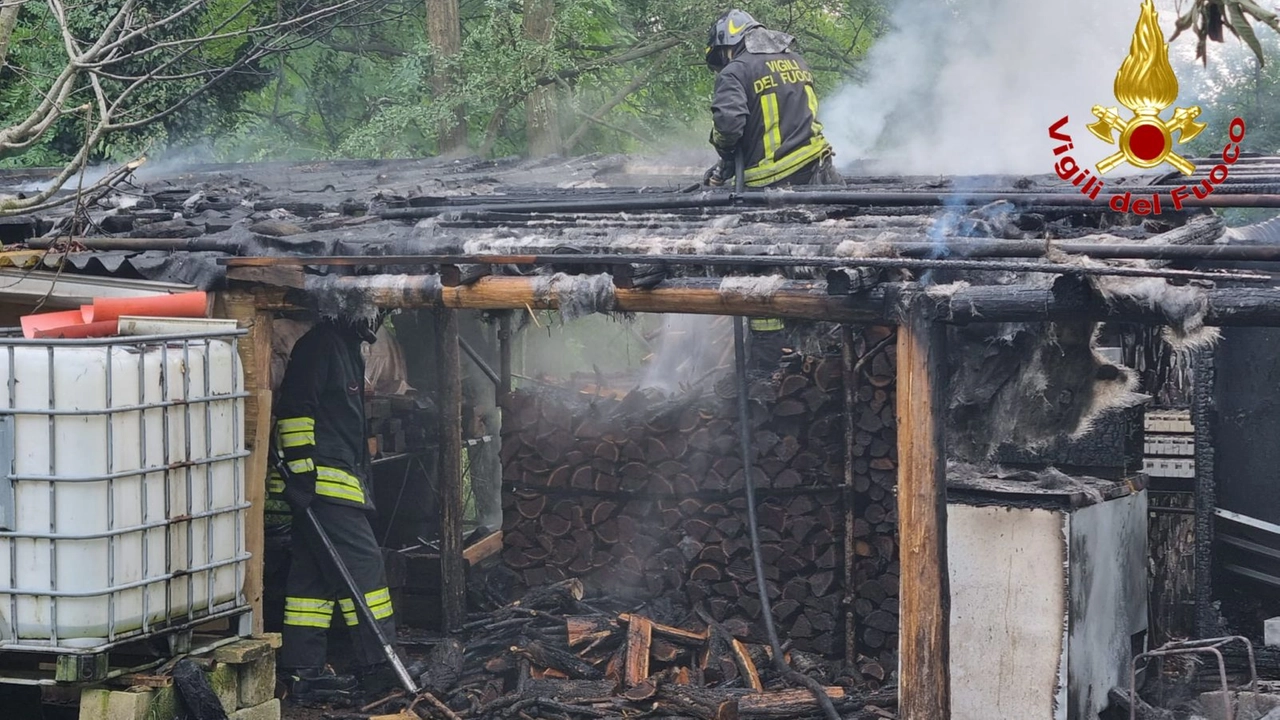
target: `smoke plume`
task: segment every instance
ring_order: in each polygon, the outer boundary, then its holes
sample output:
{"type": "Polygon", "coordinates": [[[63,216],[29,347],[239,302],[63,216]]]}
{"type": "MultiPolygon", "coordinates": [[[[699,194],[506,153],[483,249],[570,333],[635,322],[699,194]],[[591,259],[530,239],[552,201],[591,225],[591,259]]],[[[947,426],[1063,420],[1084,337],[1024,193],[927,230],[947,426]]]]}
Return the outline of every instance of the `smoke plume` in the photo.
{"type": "MultiPolygon", "coordinates": [[[[873,47],[863,67],[865,79],[848,85],[822,100],[821,116],[841,169],[914,174],[1044,174],[1053,170],[1052,142],[1047,128],[1066,114],[1071,118],[1065,131],[1073,137],[1075,158],[1088,167],[1116,150],[1088,133],[1092,106],[1117,107],[1113,86],[1117,71],[1127,55],[1142,4],[1136,0],[899,0],[888,33],[873,47]]],[[[1186,85],[1199,67],[1186,62],[1177,51],[1190,34],[1169,49],[1179,77],[1186,85]]],[[[1167,39],[1177,16],[1171,0],[1156,0],[1167,39]]]]}

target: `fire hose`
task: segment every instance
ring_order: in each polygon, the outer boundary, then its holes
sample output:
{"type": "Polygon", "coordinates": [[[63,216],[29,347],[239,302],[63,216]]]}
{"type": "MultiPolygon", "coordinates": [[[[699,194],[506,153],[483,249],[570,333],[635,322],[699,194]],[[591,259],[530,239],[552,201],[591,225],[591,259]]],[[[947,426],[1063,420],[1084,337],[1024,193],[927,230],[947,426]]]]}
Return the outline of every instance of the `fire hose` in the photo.
{"type": "Polygon", "coordinates": [[[829,720],[842,720],[820,682],[790,667],[785,660],[773,618],[771,602],[767,590],[758,526],[753,468],[750,455],[751,445],[751,436],[744,323],[742,317],[734,317],[734,331],[740,443],[748,517],[748,523],[757,589],[765,630],[772,652],[772,659],[777,670],[785,679],[808,687],[829,720]]]}
{"type": "MultiPolygon", "coordinates": [[[[828,720],[842,720],[822,685],[815,680],[791,668],[786,661],[774,623],[771,601],[768,595],[759,535],[751,449],[752,434],[750,420],[744,322],[740,315],[734,318],[734,342],[738,403],[740,447],[748,516],[748,522],[757,593],[761,608],[761,613],[775,668],[783,678],[809,688],[828,720]]],[[[736,159],[736,185],[738,194],[743,191],[744,165],[742,152],[739,148],[736,159]]]]}

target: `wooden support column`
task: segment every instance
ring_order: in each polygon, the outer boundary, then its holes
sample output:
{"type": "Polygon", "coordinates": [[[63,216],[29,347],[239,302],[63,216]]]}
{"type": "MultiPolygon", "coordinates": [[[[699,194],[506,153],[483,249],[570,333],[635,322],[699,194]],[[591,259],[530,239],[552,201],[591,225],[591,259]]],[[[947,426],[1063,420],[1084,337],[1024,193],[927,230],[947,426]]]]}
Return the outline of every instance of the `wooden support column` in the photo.
{"type": "Polygon", "coordinates": [[[906,306],[897,339],[897,373],[898,503],[901,575],[900,596],[900,720],[948,720],[950,713],[949,643],[950,600],[947,555],[945,435],[943,421],[945,377],[945,330],[934,318],[933,306],[924,296],[913,298],[906,306]]]}
{"type": "Polygon", "coordinates": [[[456,632],[465,621],[465,601],[466,595],[464,561],[462,551],[463,529],[462,456],[462,396],[459,345],[459,324],[456,310],[437,310],[437,336],[439,340],[440,424],[440,474],[442,603],[445,632],[456,632]]]}
{"type": "Polygon", "coordinates": [[[241,338],[238,347],[244,374],[245,388],[249,395],[245,402],[245,442],[250,455],[245,464],[245,500],[250,506],[245,515],[245,549],[251,556],[247,563],[243,589],[246,600],[253,609],[253,633],[262,633],[264,619],[263,590],[265,530],[264,523],[264,510],[267,493],[268,454],[271,432],[272,402],[271,367],[273,333],[272,313],[258,308],[270,305],[271,298],[259,298],[258,294],[245,290],[233,290],[219,294],[216,306],[216,315],[237,321],[240,328],[249,330],[249,334],[241,338]]]}

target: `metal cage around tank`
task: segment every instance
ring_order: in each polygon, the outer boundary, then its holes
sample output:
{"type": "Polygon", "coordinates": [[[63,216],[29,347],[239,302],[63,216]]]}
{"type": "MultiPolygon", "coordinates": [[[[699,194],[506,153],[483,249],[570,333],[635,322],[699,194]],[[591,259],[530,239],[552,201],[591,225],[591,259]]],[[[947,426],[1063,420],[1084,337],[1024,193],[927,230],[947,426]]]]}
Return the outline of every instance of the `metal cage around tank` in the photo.
{"type": "Polygon", "coordinates": [[[0,588],[0,653],[98,654],[131,641],[187,630],[214,619],[249,612],[243,589],[248,555],[245,545],[245,400],[247,396],[237,345],[243,331],[97,339],[40,340],[0,337],[0,364],[7,364],[7,399],[0,408],[0,588]]]}

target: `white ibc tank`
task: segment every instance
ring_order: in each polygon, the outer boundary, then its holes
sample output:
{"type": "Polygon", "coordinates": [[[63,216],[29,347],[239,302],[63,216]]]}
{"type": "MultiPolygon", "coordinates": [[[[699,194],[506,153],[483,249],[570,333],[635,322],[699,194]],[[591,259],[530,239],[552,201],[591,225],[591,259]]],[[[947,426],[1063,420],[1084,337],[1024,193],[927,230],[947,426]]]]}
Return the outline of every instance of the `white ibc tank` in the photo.
{"type": "Polygon", "coordinates": [[[115,338],[102,340],[32,341],[0,339],[0,379],[7,379],[7,391],[0,388],[0,471],[9,477],[0,479],[0,649],[100,648],[243,606],[245,493],[244,384],[234,337],[115,338]]]}

